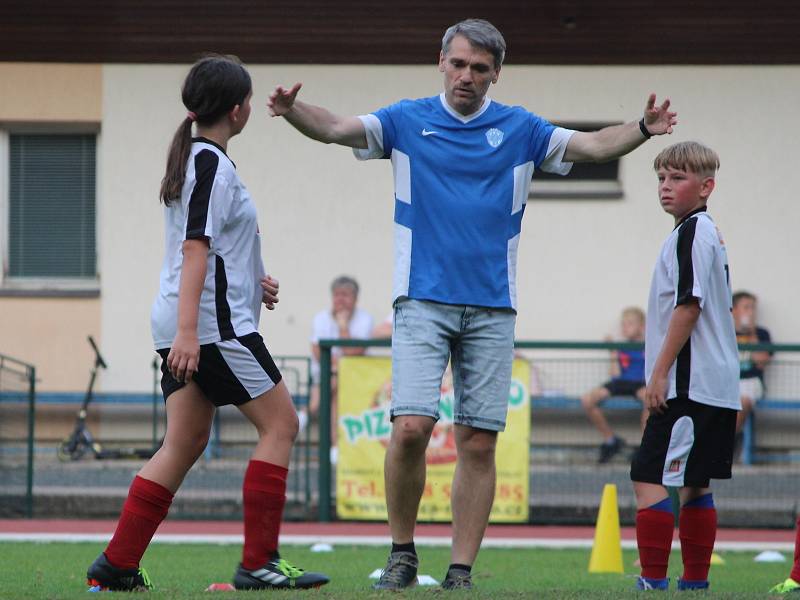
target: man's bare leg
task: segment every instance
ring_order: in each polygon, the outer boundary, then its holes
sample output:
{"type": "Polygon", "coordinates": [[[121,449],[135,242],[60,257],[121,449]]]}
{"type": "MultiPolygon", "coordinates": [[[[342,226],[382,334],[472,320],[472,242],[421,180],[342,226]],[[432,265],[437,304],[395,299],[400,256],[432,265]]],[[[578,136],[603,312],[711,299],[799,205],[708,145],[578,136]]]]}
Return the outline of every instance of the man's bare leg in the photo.
{"type": "Polygon", "coordinates": [[[419,505],[425,485],[426,471],[425,453],[435,422],[431,417],[412,415],[401,415],[394,418],[391,438],[385,458],[385,482],[388,517],[393,542],[397,544],[410,543],[413,539],[419,505]]]}
{"type": "Polygon", "coordinates": [[[453,483],[451,500],[453,523],[452,563],[472,566],[475,560],[486,528],[494,497],[496,476],[495,455],[497,432],[469,427],[456,424],[455,431],[458,457],[453,483]]]}

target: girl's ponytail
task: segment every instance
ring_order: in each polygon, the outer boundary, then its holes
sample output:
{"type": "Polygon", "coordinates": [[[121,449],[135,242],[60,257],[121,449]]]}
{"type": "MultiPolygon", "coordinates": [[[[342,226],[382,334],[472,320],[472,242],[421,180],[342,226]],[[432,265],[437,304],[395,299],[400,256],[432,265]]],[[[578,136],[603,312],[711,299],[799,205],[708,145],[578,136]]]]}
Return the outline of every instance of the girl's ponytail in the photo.
{"type": "Polygon", "coordinates": [[[189,112],[175,133],[168,153],[166,172],[161,184],[160,199],[167,207],[173,201],[180,198],[186,175],[186,168],[192,145],[192,124],[196,121],[199,125],[206,126],[215,124],[237,105],[241,105],[252,90],[251,80],[247,71],[235,56],[208,55],[195,63],[189,71],[182,88],[182,102],[189,112]]]}
{"type": "Polygon", "coordinates": [[[171,201],[180,198],[186,174],[186,164],[191,148],[192,137],[191,139],[193,118],[187,116],[177,130],[173,138],[168,154],[166,172],[161,184],[160,200],[168,207],[171,201]]]}

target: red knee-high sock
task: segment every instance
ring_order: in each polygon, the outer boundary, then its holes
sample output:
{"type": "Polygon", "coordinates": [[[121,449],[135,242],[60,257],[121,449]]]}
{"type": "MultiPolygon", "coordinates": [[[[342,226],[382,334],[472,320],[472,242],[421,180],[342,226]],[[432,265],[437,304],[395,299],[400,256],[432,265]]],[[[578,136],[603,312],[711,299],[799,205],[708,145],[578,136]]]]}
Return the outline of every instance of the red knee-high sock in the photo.
{"type": "Polygon", "coordinates": [[[137,568],[142,557],[156,530],[167,514],[174,495],[166,488],[155,482],[136,476],[131,485],[116,530],[105,551],[106,558],[114,566],[120,568],[137,568]]]}
{"type": "Polygon", "coordinates": [[[800,518],[798,518],[796,525],[796,539],[795,543],[794,564],[790,576],[790,578],[797,582],[800,582],[800,518]]]}
{"type": "Polygon", "coordinates": [[[694,501],[681,508],[679,519],[679,533],[684,570],[682,579],[686,581],[707,581],[717,528],[717,514],[712,501],[710,505],[695,505],[694,501]]]}
{"type": "Polygon", "coordinates": [[[674,517],[673,512],[651,508],[637,510],[636,521],[636,534],[641,566],[641,577],[660,579],[666,578],[669,557],[674,529],[674,517]]]}
{"type": "Polygon", "coordinates": [[[244,521],[244,541],[242,565],[245,569],[252,570],[262,567],[277,551],[281,520],[285,502],[286,480],[289,469],[262,461],[250,460],[245,475],[243,487],[244,521]]]}

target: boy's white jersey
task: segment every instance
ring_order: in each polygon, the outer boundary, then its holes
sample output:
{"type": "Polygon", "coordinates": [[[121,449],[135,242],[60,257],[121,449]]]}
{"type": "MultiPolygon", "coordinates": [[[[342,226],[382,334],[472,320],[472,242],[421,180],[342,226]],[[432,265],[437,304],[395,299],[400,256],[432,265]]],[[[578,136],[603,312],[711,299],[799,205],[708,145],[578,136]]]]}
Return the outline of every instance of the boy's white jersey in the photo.
{"type": "Polygon", "coordinates": [[[152,307],[151,322],[153,338],[156,349],[171,347],[177,328],[178,297],[183,259],[182,244],[187,239],[208,239],[208,246],[206,275],[199,306],[198,325],[199,344],[206,344],[235,338],[257,331],[262,299],[260,280],[265,274],[260,247],[260,237],[255,206],[236,172],[235,166],[217,144],[203,138],[194,138],[187,163],[185,180],[181,196],[164,209],[166,246],[158,294],[152,307]]]}
{"type": "Polygon", "coordinates": [[[732,304],[727,253],[721,234],[711,218],[703,208],[688,215],[672,232],[663,245],[653,273],[649,298],[646,330],[645,363],[646,379],[650,381],[656,360],[662,348],[674,309],[694,298],[698,300],[702,312],[689,338],[669,371],[669,387],[667,398],[684,397],[704,404],[738,410],[741,408],[739,393],[739,362],[734,324],[731,312],[732,304]]]}

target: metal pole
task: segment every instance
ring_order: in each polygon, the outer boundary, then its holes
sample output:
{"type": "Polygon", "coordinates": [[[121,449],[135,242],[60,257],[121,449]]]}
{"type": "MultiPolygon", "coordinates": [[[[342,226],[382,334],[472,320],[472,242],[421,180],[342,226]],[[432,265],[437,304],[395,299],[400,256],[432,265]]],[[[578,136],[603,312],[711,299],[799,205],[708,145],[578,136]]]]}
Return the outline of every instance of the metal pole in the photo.
{"type": "Polygon", "coordinates": [[[331,522],[331,473],[330,454],[331,438],[330,434],[331,424],[331,346],[328,340],[320,340],[320,389],[318,467],[319,471],[319,502],[318,513],[320,522],[331,522]]]}
{"type": "Polygon", "coordinates": [[[26,507],[26,515],[29,519],[33,517],[33,487],[34,465],[34,457],[35,413],[35,381],[36,375],[35,367],[29,367],[30,378],[28,410],[28,449],[27,472],[26,507]]]}
{"type": "Polygon", "coordinates": [[[158,437],[157,433],[158,391],[158,355],[153,358],[152,366],[153,372],[153,382],[152,405],[152,449],[154,453],[157,449],[158,437]]]}
{"type": "Polygon", "coordinates": [[[311,498],[311,486],[310,467],[311,463],[310,442],[310,432],[311,428],[309,407],[311,390],[313,384],[311,372],[311,363],[310,358],[305,357],[306,366],[305,364],[306,380],[305,384],[306,400],[306,413],[307,421],[304,436],[304,473],[305,495],[305,514],[306,518],[310,518],[311,498]]]}

